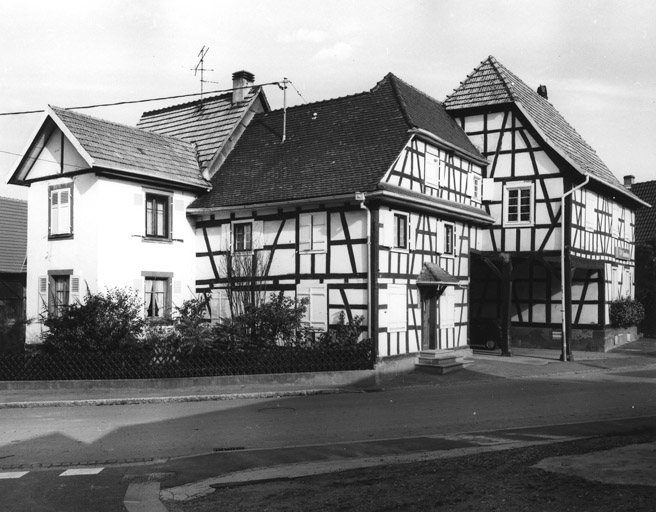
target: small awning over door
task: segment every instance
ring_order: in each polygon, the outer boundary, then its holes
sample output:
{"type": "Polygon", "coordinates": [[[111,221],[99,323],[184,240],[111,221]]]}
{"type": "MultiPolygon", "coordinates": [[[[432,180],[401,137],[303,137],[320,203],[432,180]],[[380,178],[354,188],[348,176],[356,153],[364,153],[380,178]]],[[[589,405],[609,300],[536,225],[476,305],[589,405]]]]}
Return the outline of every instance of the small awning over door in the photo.
{"type": "Polygon", "coordinates": [[[455,286],[459,285],[459,279],[451,275],[440,267],[437,263],[425,262],[416,282],[418,287],[432,287],[455,286]]]}

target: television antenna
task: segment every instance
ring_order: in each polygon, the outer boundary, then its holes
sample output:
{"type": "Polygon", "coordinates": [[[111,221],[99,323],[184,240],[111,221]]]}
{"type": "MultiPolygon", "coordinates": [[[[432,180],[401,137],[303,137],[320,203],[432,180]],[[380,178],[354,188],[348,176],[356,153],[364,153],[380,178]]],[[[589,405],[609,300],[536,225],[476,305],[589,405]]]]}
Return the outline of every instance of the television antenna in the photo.
{"type": "Polygon", "coordinates": [[[208,69],[204,68],[204,62],[205,56],[209,50],[209,47],[203,46],[198,55],[199,60],[196,66],[192,69],[194,72],[194,76],[197,76],[200,72],[200,100],[202,105],[203,95],[203,84],[205,83],[204,76],[204,71],[215,71],[212,69],[208,69]]]}

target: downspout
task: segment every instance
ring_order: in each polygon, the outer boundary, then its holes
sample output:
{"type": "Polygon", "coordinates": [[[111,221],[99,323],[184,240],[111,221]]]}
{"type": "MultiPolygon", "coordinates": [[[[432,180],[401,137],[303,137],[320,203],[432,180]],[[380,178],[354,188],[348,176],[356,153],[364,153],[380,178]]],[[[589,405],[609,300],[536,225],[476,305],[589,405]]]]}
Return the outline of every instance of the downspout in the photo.
{"type": "MultiPolygon", "coordinates": [[[[565,262],[565,201],[567,197],[588,184],[591,176],[586,172],[584,182],[563,193],[561,197],[561,282],[561,319],[562,341],[562,348],[563,352],[561,357],[562,361],[567,361],[567,343],[566,322],[565,283],[566,285],[565,262]]],[[[566,227],[570,230],[571,223],[566,227]]]]}
{"type": "Polygon", "coordinates": [[[368,269],[367,276],[367,337],[372,338],[372,283],[373,275],[371,261],[371,213],[369,209],[365,204],[365,193],[360,192],[356,192],[355,197],[356,201],[360,201],[360,208],[366,210],[367,215],[366,219],[367,233],[367,265],[368,269]]]}

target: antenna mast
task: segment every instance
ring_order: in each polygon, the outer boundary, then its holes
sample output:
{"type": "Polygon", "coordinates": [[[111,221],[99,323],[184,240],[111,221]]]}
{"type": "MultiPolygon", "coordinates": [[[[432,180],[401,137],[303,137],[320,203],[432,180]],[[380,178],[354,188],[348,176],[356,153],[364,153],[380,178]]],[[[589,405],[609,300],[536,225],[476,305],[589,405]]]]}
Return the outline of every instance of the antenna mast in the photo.
{"type": "Polygon", "coordinates": [[[279,86],[283,91],[283,126],[282,143],[286,142],[286,124],[287,112],[286,114],[287,106],[287,85],[290,81],[285,76],[282,82],[282,86],[279,82],[279,86]]]}
{"type": "Polygon", "coordinates": [[[204,71],[213,71],[213,69],[204,69],[204,58],[208,51],[209,51],[209,47],[203,46],[198,55],[199,61],[195,68],[193,69],[195,77],[200,71],[200,99],[201,105],[203,100],[203,84],[205,83],[204,76],[204,71]]]}

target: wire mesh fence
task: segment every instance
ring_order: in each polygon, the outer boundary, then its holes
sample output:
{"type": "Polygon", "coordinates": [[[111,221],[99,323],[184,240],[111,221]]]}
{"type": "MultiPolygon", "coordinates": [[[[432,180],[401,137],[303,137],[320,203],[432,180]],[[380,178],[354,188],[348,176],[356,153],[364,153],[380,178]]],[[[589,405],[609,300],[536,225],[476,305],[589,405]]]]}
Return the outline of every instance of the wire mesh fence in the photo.
{"type": "Polygon", "coordinates": [[[116,353],[51,353],[40,351],[30,353],[0,355],[0,381],[139,379],[199,377],[216,376],[339,371],[374,369],[375,356],[372,340],[366,340],[349,347],[296,347],[274,346],[255,351],[211,352],[192,354],[116,353]]]}

